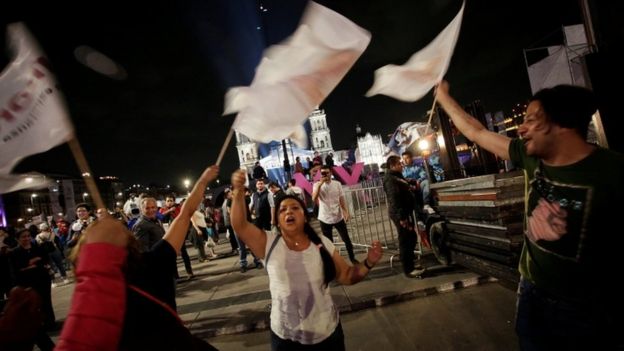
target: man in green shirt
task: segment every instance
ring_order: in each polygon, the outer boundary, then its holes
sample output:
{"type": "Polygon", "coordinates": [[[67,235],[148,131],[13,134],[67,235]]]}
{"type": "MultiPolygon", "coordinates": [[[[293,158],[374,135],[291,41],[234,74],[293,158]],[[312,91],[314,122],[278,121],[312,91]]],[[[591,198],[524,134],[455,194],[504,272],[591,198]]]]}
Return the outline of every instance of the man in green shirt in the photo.
{"type": "Polygon", "coordinates": [[[489,131],[478,121],[467,113],[448,93],[448,83],[443,81],[437,88],[437,100],[462,134],[485,149],[525,170],[528,177],[525,241],[519,265],[521,280],[519,288],[516,328],[522,350],[587,349],[620,349],[624,347],[622,299],[614,288],[606,288],[606,284],[622,274],[617,268],[623,267],[618,255],[624,247],[622,234],[618,228],[617,218],[624,213],[622,202],[624,198],[624,155],[586,143],[588,125],[598,105],[591,91],[580,87],[562,85],[542,90],[535,94],[527,108],[523,123],[518,128],[519,140],[489,131]]]}

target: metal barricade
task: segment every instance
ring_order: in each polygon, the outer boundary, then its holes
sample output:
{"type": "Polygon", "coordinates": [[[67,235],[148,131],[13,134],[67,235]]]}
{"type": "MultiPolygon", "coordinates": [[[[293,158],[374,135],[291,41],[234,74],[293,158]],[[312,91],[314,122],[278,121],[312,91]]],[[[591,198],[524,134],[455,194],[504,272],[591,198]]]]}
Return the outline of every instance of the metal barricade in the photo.
{"type": "MultiPolygon", "coordinates": [[[[379,240],[385,252],[391,254],[390,264],[392,269],[392,261],[399,253],[398,232],[388,213],[388,201],[380,178],[363,182],[355,185],[343,187],[347,207],[351,216],[347,224],[349,235],[355,248],[369,248],[373,240],[379,240]]],[[[422,247],[420,237],[418,236],[415,253],[418,258],[422,255],[422,247]]],[[[338,248],[342,250],[343,245],[338,248]]]]}

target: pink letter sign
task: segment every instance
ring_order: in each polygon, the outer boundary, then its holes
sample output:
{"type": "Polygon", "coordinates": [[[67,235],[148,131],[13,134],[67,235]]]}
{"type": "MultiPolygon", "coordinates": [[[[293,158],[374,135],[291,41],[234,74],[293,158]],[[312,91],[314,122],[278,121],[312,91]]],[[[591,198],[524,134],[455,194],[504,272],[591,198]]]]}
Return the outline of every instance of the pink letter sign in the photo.
{"type": "MultiPolygon", "coordinates": [[[[363,169],[364,163],[357,163],[353,165],[351,175],[347,170],[341,166],[334,166],[332,169],[333,173],[337,179],[344,185],[352,185],[357,184],[363,169]]],[[[312,186],[313,182],[308,181],[303,174],[299,173],[295,173],[292,178],[295,179],[297,185],[309,194],[312,195],[312,186]]],[[[315,176],[313,180],[315,182],[320,179],[320,172],[316,172],[315,176]]]]}

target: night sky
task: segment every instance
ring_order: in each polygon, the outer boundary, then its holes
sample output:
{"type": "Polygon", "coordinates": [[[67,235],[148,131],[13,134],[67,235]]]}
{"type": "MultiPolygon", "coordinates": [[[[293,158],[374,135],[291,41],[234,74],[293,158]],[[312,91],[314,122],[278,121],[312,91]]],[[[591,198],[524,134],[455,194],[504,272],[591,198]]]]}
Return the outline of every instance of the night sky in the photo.
{"type": "MultiPolygon", "coordinates": [[[[206,165],[214,163],[233,117],[221,117],[224,92],[229,86],[249,83],[263,47],[280,41],[295,28],[304,5],[302,1],[195,0],[157,1],[141,7],[116,0],[75,4],[19,5],[2,13],[2,28],[12,21],[25,21],[49,57],[65,95],[79,138],[95,176],[116,175],[127,184],[139,183],[179,184],[186,177],[196,177],[206,165]],[[115,80],[95,72],[76,61],[73,50],[81,45],[87,45],[103,53],[125,68],[128,75],[125,80],[115,80]],[[267,11],[259,10],[260,3],[267,11]]],[[[389,63],[401,64],[435,37],[455,15],[461,5],[458,0],[372,0],[350,1],[318,1],[337,11],[372,33],[371,44],[350,72],[323,104],[335,149],[344,149],[354,142],[356,122],[365,131],[386,136],[402,122],[422,119],[432,102],[431,93],[417,103],[405,103],[383,96],[363,97],[372,84],[374,70],[389,63]]],[[[557,43],[561,39],[560,26],[581,23],[577,1],[474,1],[468,0],[458,43],[446,79],[451,83],[451,91],[462,104],[480,99],[486,111],[509,110],[531,96],[522,49],[557,43]]],[[[14,172],[35,171],[46,173],[79,174],[67,147],[63,145],[45,153],[29,157],[17,166],[14,172]]],[[[224,178],[239,165],[233,142],[222,164],[224,178]]],[[[9,61],[6,52],[1,65],[9,61]]]]}

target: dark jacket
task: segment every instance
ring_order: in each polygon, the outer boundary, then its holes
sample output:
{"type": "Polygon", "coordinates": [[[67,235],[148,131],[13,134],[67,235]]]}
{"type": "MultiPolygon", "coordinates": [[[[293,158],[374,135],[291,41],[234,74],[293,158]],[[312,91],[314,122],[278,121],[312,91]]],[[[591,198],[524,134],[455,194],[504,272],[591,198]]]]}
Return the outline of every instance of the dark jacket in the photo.
{"type": "Polygon", "coordinates": [[[408,183],[400,172],[392,171],[388,171],[385,175],[383,181],[383,185],[388,201],[388,209],[390,217],[394,219],[403,220],[407,219],[411,215],[414,210],[415,203],[415,199],[408,183]]]}
{"type": "Polygon", "coordinates": [[[267,177],[266,173],[263,167],[259,165],[253,168],[253,176],[252,174],[253,179],[263,179],[267,177]]]}
{"type": "Polygon", "coordinates": [[[144,252],[152,248],[155,243],[162,239],[165,233],[162,225],[158,219],[149,219],[141,215],[140,219],[137,222],[132,229],[135,236],[139,242],[142,250],[144,252]]]}
{"type": "Polygon", "coordinates": [[[270,192],[266,189],[261,193],[257,191],[253,193],[253,208],[255,216],[254,224],[261,229],[266,230],[271,230],[271,211],[269,202],[268,197],[270,192]]]}

